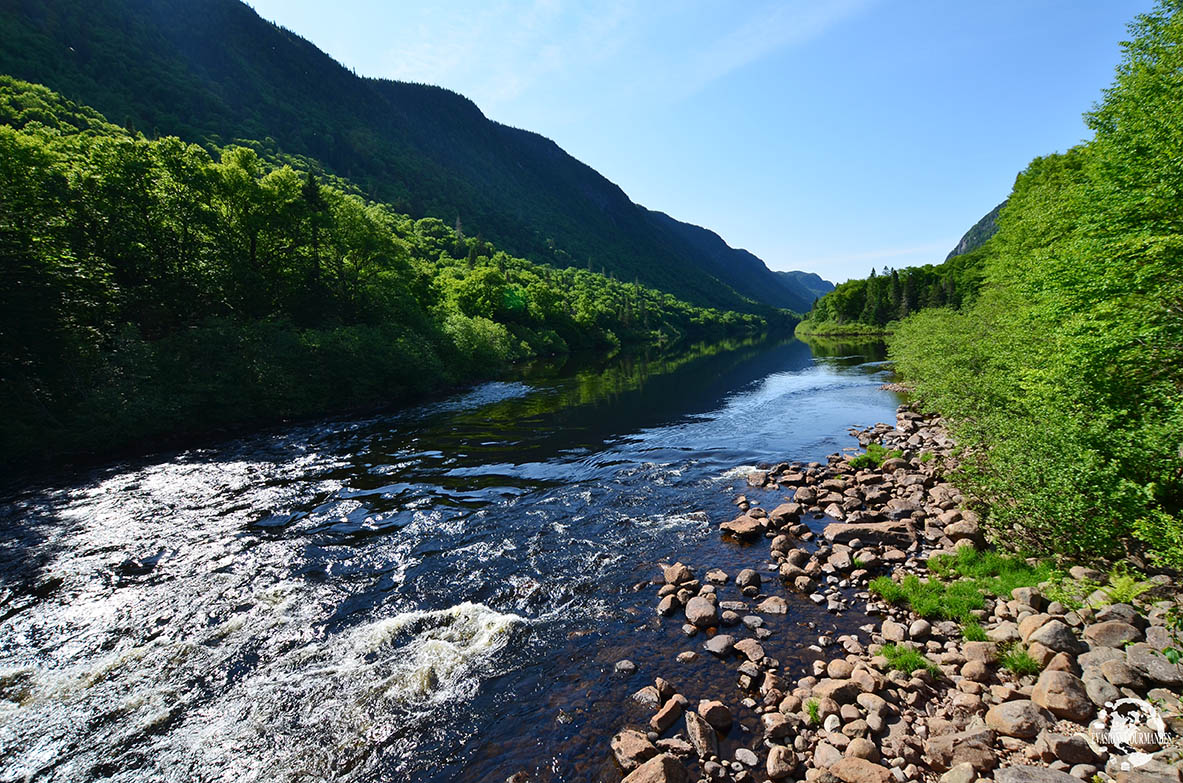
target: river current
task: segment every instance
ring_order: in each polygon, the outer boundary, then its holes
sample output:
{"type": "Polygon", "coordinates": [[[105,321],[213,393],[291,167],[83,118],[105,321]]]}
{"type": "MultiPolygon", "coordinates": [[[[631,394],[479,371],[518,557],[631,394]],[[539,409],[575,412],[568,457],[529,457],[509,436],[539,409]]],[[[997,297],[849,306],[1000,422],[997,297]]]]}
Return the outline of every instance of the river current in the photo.
{"type": "MultiPolygon", "coordinates": [[[[770,508],[783,496],[746,488],[746,473],[756,463],[817,460],[854,443],[849,427],[893,420],[897,397],[878,388],[888,378],[880,346],[838,346],[825,351],[796,342],[707,348],[672,357],[632,356],[522,372],[437,402],[365,418],[328,420],[9,487],[0,505],[0,781],[501,781],[522,770],[535,781],[619,780],[607,742],[616,730],[649,717],[628,695],[663,675],[694,697],[739,699],[708,655],[689,665],[674,662],[677,652],[702,646],[654,613],[658,561],[733,570],[764,561],[758,553],[720,540],[717,525],[735,515],[734,497],[742,492],[770,508]],[[622,657],[638,664],[635,675],[613,673],[622,657]]],[[[818,632],[857,628],[857,620],[832,617],[797,595],[786,617],[769,620],[765,648],[789,669],[807,666],[818,632]]],[[[747,742],[744,714],[723,746],[747,742]]]]}

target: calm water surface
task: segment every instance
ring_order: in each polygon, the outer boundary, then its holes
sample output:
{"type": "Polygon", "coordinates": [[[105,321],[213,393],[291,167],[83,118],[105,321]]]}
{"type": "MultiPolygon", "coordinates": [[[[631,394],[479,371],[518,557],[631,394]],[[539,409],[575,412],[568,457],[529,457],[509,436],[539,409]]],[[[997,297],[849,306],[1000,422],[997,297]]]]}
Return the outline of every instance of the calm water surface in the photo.
{"type": "MultiPolygon", "coordinates": [[[[636,589],[663,560],[733,569],[765,562],[768,550],[720,542],[716,524],[732,516],[737,491],[774,505],[780,495],[748,491],[741,467],[784,460],[814,460],[854,443],[847,428],[893,418],[896,396],[878,389],[887,377],[880,347],[831,349],[828,358],[795,341],[663,358],[627,357],[581,366],[522,373],[519,379],[482,385],[446,401],[367,419],[326,422],[114,466],[9,493],[0,508],[0,781],[501,780],[522,769],[537,781],[617,780],[607,741],[624,724],[649,718],[627,695],[662,674],[692,698],[740,699],[727,665],[708,658],[678,665],[675,654],[702,644],[654,615],[655,588],[636,589]],[[613,674],[613,663],[627,656],[639,665],[631,678],[613,674]]],[[[791,671],[807,665],[819,629],[850,630],[859,619],[832,617],[791,595],[789,615],[773,622],[765,648],[791,671]]],[[[724,747],[755,743],[754,716],[742,714],[724,747]]]]}

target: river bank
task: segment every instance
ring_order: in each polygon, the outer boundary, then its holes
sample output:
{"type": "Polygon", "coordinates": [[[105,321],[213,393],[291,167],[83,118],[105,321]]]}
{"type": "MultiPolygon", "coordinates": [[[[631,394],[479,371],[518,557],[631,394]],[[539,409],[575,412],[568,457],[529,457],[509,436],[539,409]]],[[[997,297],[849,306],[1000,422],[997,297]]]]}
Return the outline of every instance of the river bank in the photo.
{"type": "Polygon", "coordinates": [[[657,614],[682,627],[686,640],[667,669],[632,697],[654,712],[646,725],[623,726],[609,744],[627,783],[804,779],[850,783],[889,783],[916,780],[1070,783],[1099,780],[1179,782],[1183,668],[1161,653],[1180,642],[1169,612],[1178,608],[1178,586],[1165,574],[1137,583],[1101,585],[1102,573],[1074,566],[1066,577],[1053,576],[1047,566],[980,552],[986,544],[978,519],[944,475],[955,466],[952,441],[939,422],[901,407],[895,426],[883,424],[855,433],[868,455],[832,454],[826,463],[783,463],[749,475],[750,493],[735,499],[741,514],[719,525],[724,538],[745,544],[749,567],[730,574],[709,563],[664,563],[656,586],[657,614]],[[811,665],[781,666],[782,641],[766,630],[766,619],[784,617],[797,595],[858,626],[857,633],[815,635],[811,665]],[[709,677],[734,684],[731,701],[699,698],[703,683],[680,679],[678,666],[704,655],[718,660],[709,677]],[[1118,746],[1114,705],[1147,705],[1150,733],[1118,746]]]}

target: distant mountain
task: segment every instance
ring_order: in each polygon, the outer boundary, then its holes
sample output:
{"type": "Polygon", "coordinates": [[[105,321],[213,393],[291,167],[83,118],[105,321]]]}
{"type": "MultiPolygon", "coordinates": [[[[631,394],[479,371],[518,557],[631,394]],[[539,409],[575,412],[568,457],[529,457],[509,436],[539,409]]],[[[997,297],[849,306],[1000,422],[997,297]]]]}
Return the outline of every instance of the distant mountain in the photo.
{"type": "Polygon", "coordinates": [[[822,278],[815,273],[796,271],[777,271],[776,273],[786,286],[804,291],[810,297],[810,307],[814,299],[824,296],[835,289],[835,284],[822,278]]]}
{"type": "Polygon", "coordinates": [[[719,235],[708,229],[678,221],[661,212],[649,211],[649,215],[671,235],[671,251],[682,253],[688,252],[707,261],[707,272],[722,280],[727,280],[736,291],[746,297],[775,304],[802,313],[810,309],[814,298],[809,291],[791,279],[786,279],[768,269],[762,260],[747,250],[731,248],[719,235]]]}
{"type": "Polygon", "coordinates": [[[996,221],[1001,209],[1008,203],[1004,201],[995,207],[970,228],[955,247],[947,256],[945,260],[947,261],[957,256],[965,254],[980,247],[998,232],[996,221]]]}
{"type": "Polygon", "coordinates": [[[306,40],[263,19],[239,0],[3,0],[0,4],[0,72],[44,84],[75,101],[93,106],[113,121],[152,134],[173,134],[195,141],[259,140],[266,150],[311,158],[378,198],[414,216],[436,216],[451,224],[459,220],[466,234],[483,236],[514,254],[547,264],[602,269],[625,281],[637,280],[698,304],[752,311],[767,305],[805,310],[813,297],[777,279],[756,256],[728,247],[717,235],[635,205],[621,189],[541,135],[491,122],[469,99],[439,87],[358,77],[306,40]]]}

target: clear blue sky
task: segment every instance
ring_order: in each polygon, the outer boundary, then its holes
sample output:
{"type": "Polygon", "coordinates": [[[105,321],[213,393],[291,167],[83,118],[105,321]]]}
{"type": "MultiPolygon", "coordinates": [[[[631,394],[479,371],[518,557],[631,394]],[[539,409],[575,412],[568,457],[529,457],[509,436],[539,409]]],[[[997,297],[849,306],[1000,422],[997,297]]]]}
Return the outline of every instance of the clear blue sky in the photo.
{"type": "Polygon", "coordinates": [[[1034,156],[1068,148],[1089,136],[1081,117],[1110,82],[1129,19],[1153,7],[1151,0],[801,0],[601,0],[575,3],[567,0],[396,3],[383,0],[249,0],[258,13],[302,35],[360,74],[442,85],[470,97],[493,120],[542,133],[622,187],[634,201],[715,230],[733,246],[748,248],[775,269],[806,269],[836,281],[865,275],[870,268],[939,262],[966,229],[1007,195],[1015,175],[1034,156]]]}

